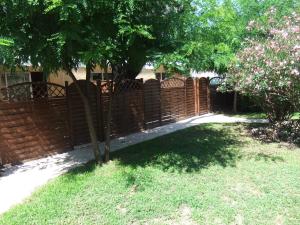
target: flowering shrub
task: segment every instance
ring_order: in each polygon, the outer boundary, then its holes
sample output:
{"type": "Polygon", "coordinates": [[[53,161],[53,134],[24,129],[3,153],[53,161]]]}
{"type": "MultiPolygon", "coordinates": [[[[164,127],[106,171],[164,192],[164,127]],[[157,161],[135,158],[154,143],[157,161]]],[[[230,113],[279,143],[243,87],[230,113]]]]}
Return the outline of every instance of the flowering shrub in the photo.
{"type": "Polygon", "coordinates": [[[270,121],[282,121],[288,119],[293,111],[299,110],[300,100],[300,15],[296,13],[284,17],[279,21],[274,19],[275,17],[276,9],[271,8],[265,16],[266,20],[264,22],[252,21],[251,20],[247,28],[251,35],[244,43],[244,47],[237,55],[237,60],[227,76],[222,87],[225,88],[231,87],[236,91],[255,97],[258,102],[267,113],[270,121]]]}

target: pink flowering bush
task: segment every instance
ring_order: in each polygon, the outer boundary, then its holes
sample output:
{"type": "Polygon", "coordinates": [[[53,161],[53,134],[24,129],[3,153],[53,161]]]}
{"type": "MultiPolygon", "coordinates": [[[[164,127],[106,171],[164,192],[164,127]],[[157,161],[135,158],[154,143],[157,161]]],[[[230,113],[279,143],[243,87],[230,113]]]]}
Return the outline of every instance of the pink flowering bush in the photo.
{"type": "Polygon", "coordinates": [[[251,35],[245,40],[244,47],[237,55],[237,59],[230,72],[227,76],[222,87],[225,88],[231,87],[235,90],[247,95],[253,96],[267,113],[270,121],[282,121],[288,119],[292,113],[299,109],[300,101],[300,15],[296,13],[283,17],[281,20],[275,20],[276,9],[273,8],[268,11],[265,22],[251,21],[247,28],[251,35]]]}

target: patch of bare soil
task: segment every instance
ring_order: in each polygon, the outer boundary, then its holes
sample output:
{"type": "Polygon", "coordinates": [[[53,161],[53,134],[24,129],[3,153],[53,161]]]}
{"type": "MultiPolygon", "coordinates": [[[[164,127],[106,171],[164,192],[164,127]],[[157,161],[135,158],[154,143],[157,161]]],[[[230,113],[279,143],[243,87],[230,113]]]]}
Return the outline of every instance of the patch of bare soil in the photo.
{"type": "Polygon", "coordinates": [[[170,218],[164,217],[156,218],[146,221],[136,221],[131,224],[132,225],[176,225],[200,225],[192,219],[192,211],[190,207],[186,205],[182,205],[179,209],[178,212],[175,213],[173,219],[171,216],[170,218]]]}
{"type": "Polygon", "coordinates": [[[270,143],[271,142],[279,142],[286,147],[291,147],[292,149],[295,145],[299,146],[300,144],[300,120],[297,120],[293,121],[286,121],[278,123],[271,124],[266,126],[254,127],[250,127],[249,129],[249,133],[250,133],[252,137],[261,141],[270,143]]]}

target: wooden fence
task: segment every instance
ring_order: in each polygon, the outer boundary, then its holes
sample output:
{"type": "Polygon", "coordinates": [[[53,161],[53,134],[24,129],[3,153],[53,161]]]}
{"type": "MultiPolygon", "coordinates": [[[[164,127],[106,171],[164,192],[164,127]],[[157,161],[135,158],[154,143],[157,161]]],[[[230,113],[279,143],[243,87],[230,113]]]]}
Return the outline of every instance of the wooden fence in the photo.
{"type": "Polygon", "coordinates": [[[2,101],[0,101],[0,157],[3,164],[10,163],[17,163],[25,160],[65,151],[70,149],[69,132],[68,124],[65,119],[67,116],[67,110],[65,102],[65,87],[54,84],[46,83],[22,83],[2,90],[2,101]]]}
{"type": "MultiPolygon", "coordinates": [[[[52,154],[71,150],[73,146],[90,143],[90,139],[82,101],[74,84],[63,86],[47,83],[22,83],[2,90],[2,102],[0,99],[0,163],[4,164],[21,162],[25,160],[37,158],[52,154]]],[[[117,137],[174,122],[183,119],[209,112],[210,107],[208,81],[204,78],[198,79],[184,79],[172,78],[161,82],[157,80],[149,80],[144,83],[140,80],[126,80],[114,86],[115,93],[112,104],[112,137],[117,137]]],[[[104,131],[107,124],[107,114],[109,102],[108,84],[96,84],[82,80],[79,84],[84,92],[88,95],[92,110],[93,119],[99,141],[104,141],[104,131]]]]}

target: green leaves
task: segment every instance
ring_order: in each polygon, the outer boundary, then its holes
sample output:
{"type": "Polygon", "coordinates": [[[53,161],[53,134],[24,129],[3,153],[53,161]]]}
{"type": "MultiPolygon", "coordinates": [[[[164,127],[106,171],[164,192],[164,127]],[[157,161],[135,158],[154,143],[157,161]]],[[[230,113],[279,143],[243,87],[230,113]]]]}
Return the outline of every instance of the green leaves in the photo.
{"type": "MultiPolygon", "coordinates": [[[[134,0],[114,0],[110,1],[80,0],[69,1],[61,0],[29,0],[20,2],[16,0],[7,0],[0,5],[0,34],[15,40],[15,50],[20,60],[26,62],[30,59],[33,65],[41,65],[48,70],[54,71],[67,65],[77,68],[80,62],[95,64],[100,64],[105,61],[113,65],[119,65],[127,76],[133,78],[137,75],[144,64],[160,54],[169,54],[176,52],[185,56],[194,53],[193,46],[185,51],[178,50],[187,43],[188,30],[191,28],[186,26],[194,14],[191,0],[150,0],[146,1],[134,0]]],[[[185,60],[177,55],[174,59],[185,60]]],[[[6,45],[10,42],[3,41],[2,45],[6,45]]]]}
{"type": "Polygon", "coordinates": [[[3,38],[0,38],[0,65],[7,67],[11,67],[14,63],[15,59],[14,50],[13,52],[14,41],[10,39],[1,37],[3,38]]]}
{"type": "Polygon", "coordinates": [[[45,13],[47,13],[58,8],[59,6],[60,8],[63,4],[62,0],[49,0],[45,1],[48,5],[46,9],[45,8],[45,13]]]}
{"type": "Polygon", "coordinates": [[[0,38],[0,46],[4,46],[8,47],[13,45],[14,43],[14,41],[10,39],[4,38],[0,38]]]}
{"type": "MultiPolygon", "coordinates": [[[[193,13],[187,13],[184,18],[184,25],[181,31],[180,41],[184,43],[183,45],[177,45],[177,49],[170,54],[180,54],[171,58],[169,54],[165,59],[160,61],[167,61],[167,58],[171,59],[185,57],[185,65],[189,68],[200,71],[203,70],[214,70],[220,73],[226,73],[230,65],[235,59],[235,54],[241,49],[244,38],[249,35],[249,31],[246,29],[249,21],[256,18],[262,21],[267,21],[263,14],[272,6],[278,6],[278,11],[277,16],[284,15],[294,9],[299,9],[300,4],[299,1],[289,0],[285,1],[277,0],[255,1],[251,0],[227,0],[223,1],[213,0],[194,0],[192,6],[194,9],[193,13]]],[[[176,17],[173,21],[178,21],[176,17]]],[[[169,65],[175,64],[170,62],[169,65]]],[[[258,35],[253,33],[250,35],[258,35]]]]}

